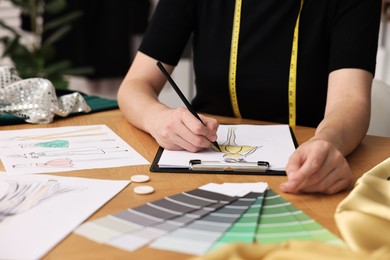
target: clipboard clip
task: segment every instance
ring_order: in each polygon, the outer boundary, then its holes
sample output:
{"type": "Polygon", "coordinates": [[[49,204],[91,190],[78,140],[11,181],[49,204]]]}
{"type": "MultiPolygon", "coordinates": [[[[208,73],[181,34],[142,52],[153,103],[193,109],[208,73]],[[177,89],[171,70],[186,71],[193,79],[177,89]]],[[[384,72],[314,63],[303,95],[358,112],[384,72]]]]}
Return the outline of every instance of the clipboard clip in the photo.
{"type": "Polygon", "coordinates": [[[193,159],[195,160],[190,160],[189,164],[191,170],[198,171],[220,171],[243,172],[267,172],[270,168],[269,162],[263,161],[251,162],[231,160],[219,161],[204,161],[197,159],[193,159]]]}

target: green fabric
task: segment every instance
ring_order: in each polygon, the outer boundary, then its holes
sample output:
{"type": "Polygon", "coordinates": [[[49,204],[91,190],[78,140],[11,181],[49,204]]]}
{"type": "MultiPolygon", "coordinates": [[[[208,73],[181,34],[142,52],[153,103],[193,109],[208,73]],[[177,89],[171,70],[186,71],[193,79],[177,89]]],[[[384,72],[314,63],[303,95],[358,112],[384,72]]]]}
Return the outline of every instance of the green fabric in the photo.
{"type": "MultiPolygon", "coordinates": [[[[86,93],[79,92],[83,97],[88,105],[89,105],[91,109],[91,113],[103,111],[113,109],[117,109],[118,105],[117,100],[109,99],[104,98],[96,96],[91,96],[84,94],[86,93]]],[[[23,118],[19,118],[11,114],[0,114],[0,126],[8,125],[21,124],[26,123],[23,118]]],[[[58,97],[64,95],[73,93],[75,91],[67,90],[56,90],[56,93],[58,97]]],[[[86,114],[82,112],[80,113],[74,113],[68,116],[73,116],[82,114],[86,114]]]]}
{"type": "Polygon", "coordinates": [[[118,105],[117,100],[108,99],[96,96],[84,96],[85,99],[87,103],[90,107],[91,109],[91,113],[96,112],[108,110],[113,109],[117,109],[118,107],[118,105]]]}

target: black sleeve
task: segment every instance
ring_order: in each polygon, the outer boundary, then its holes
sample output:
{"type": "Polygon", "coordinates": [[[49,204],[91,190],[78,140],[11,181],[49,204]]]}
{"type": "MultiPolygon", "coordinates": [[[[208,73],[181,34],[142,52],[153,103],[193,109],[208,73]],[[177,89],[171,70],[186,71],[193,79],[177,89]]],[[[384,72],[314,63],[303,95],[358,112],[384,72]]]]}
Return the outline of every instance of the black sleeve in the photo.
{"type": "Polygon", "coordinates": [[[332,24],[331,47],[329,65],[329,72],[342,68],[358,68],[368,70],[374,75],[375,73],[376,59],[381,10],[381,0],[340,0],[338,3],[337,13],[334,17],[332,24]]]}
{"type": "Polygon", "coordinates": [[[189,39],[194,27],[194,7],[193,0],[160,0],[157,5],[152,18],[139,49],[143,53],[151,57],[171,65],[177,65],[189,39]]]}

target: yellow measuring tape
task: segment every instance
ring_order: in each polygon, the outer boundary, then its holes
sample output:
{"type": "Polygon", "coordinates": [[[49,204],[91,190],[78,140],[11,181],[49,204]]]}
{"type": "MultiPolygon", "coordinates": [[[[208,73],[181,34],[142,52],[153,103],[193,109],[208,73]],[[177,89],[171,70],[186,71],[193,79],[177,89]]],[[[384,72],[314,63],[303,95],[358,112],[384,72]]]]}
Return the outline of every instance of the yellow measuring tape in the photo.
{"type": "Polygon", "coordinates": [[[231,49],[229,69],[229,84],[230,96],[234,114],[236,117],[241,118],[241,115],[239,109],[236,90],[236,78],[237,64],[238,48],[239,34],[240,28],[241,12],[242,0],[235,0],[235,6],[233,22],[233,29],[232,34],[231,49]]]}
{"type": "MultiPolygon", "coordinates": [[[[237,59],[238,53],[238,47],[240,26],[241,14],[242,0],[236,0],[234,13],[233,24],[231,47],[230,61],[229,68],[229,88],[230,96],[234,114],[236,117],[241,118],[241,114],[239,109],[236,88],[237,59]]],[[[289,78],[288,91],[289,113],[289,126],[296,126],[296,80],[298,48],[299,22],[304,0],[301,0],[300,7],[294,31],[291,57],[290,66],[289,78]]]]}

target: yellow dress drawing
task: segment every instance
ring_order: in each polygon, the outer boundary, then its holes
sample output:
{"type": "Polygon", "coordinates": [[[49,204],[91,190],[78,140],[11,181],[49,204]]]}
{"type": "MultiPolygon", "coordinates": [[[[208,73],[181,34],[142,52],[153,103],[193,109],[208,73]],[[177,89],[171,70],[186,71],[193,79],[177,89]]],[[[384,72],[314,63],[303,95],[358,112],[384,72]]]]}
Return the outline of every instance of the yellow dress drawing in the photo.
{"type": "MultiPolygon", "coordinates": [[[[229,127],[228,129],[227,138],[225,142],[220,145],[221,151],[224,155],[224,159],[222,159],[226,162],[243,162],[247,156],[253,153],[258,149],[262,147],[261,146],[239,145],[236,142],[236,134],[235,132],[237,128],[235,127],[229,127]]],[[[212,147],[212,149],[218,152],[221,152],[216,150],[216,148],[212,147]]]]}

